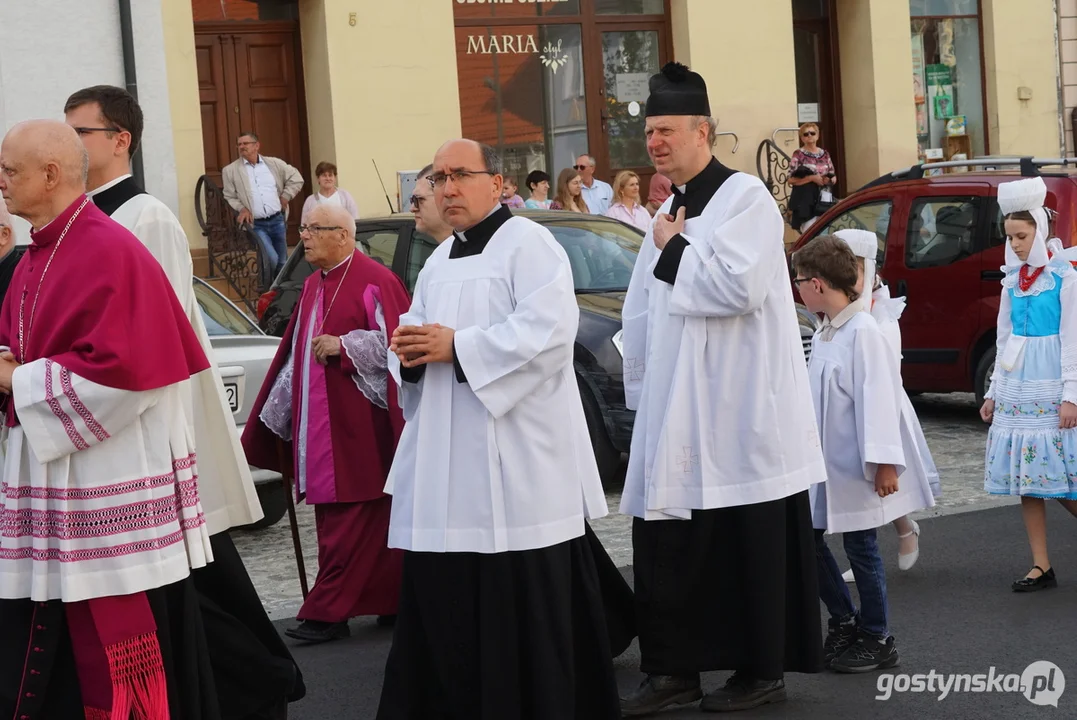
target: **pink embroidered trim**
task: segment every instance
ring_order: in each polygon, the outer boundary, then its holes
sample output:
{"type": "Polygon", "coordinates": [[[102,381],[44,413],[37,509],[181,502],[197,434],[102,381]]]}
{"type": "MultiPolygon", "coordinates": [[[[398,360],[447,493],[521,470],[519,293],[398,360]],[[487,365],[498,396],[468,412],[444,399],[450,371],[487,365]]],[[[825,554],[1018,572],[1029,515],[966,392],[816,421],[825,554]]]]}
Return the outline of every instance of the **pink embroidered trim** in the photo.
{"type": "Polygon", "coordinates": [[[57,510],[5,509],[0,515],[0,534],[6,538],[32,537],[46,539],[75,540],[99,538],[133,532],[139,532],[178,522],[179,516],[177,499],[172,496],[153,500],[94,510],[64,511],[57,510]]]}
{"type": "Polygon", "coordinates": [[[196,463],[196,453],[193,453],[185,458],[179,459],[173,461],[173,469],[178,471],[192,468],[196,463]]]}
{"type": "Polygon", "coordinates": [[[59,500],[63,501],[78,500],[93,500],[125,494],[141,490],[150,490],[170,485],[175,482],[175,476],[172,472],[167,474],[138,479],[116,484],[87,489],[73,489],[67,490],[24,486],[16,487],[3,483],[0,488],[7,499],[18,500],[29,498],[47,500],[59,500]]]}
{"type": "Polygon", "coordinates": [[[53,413],[61,422],[69,438],[78,451],[86,449],[90,446],[77,431],[70,417],[64,412],[54,394],[52,378],[52,361],[45,359],[44,369],[45,373],[45,383],[46,401],[53,413]]]}
{"type": "MultiPolygon", "coordinates": [[[[113,484],[84,489],[59,489],[23,486],[12,486],[5,482],[0,485],[0,490],[7,499],[18,500],[28,498],[50,500],[95,500],[147,489],[155,489],[177,482],[174,472],[165,474],[135,479],[113,484]]],[[[194,467],[196,455],[192,454],[187,457],[173,461],[173,468],[177,471],[194,467]]],[[[191,480],[197,480],[196,476],[191,480]]]]}
{"type": "Polygon", "coordinates": [[[112,546],[80,550],[64,551],[57,548],[36,548],[32,547],[14,548],[0,548],[0,560],[23,560],[30,559],[37,561],[79,562],[106,559],[164,549],[184,541],[184,530],[178,530],[166,536],[112,546]]]}
{"type": "Polygon", "coordinates": [[[61,366],[60,373],[61,386],[73,409],[82,419],[86,426],[99,442],[102,442],[110,437],[110,436],[80,400],[73,388],[69,371],[61,366]]]}

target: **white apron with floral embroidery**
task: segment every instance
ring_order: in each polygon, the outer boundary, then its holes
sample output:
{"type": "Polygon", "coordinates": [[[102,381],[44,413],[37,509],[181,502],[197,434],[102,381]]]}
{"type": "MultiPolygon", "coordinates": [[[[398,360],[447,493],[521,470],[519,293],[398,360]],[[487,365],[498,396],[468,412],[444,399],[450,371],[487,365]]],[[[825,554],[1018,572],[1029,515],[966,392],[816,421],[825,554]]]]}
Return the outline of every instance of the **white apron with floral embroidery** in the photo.
{"type": "Polygon", "coordinates": [[[1077,311],[1077,274],[1067,262],[1056,259],[1050,262],[1029,290],[1023,292],[1017,283],[1018,268],[1008,268],[1000,307],[996,369],[987,396],[995,401],[994,415],[987,443],[985,469],[985,490],[992,494],[1077,499],[1077,429],[1059,429],[1059,408],[1062,401],[1077,402],[1077,311]]]}

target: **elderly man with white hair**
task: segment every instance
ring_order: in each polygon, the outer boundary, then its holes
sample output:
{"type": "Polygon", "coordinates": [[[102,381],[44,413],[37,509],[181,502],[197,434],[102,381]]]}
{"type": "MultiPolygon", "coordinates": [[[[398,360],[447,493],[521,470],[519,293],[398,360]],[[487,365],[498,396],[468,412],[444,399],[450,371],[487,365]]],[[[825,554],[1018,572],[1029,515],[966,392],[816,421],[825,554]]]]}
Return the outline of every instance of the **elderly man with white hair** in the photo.
{"type": "Polygon", "coordinates": [[[320,205],[311,210],[300,230],[306,258],[317,270],[306,280],[300,299],[242,436],[249,463],[257,467],[281,471],[277,448],[278,438],[286,443],[288,460],[295,470],[299,494],[315,507],[319,569],[317,579],[298,615],[301,624],[285,631],[288,636],[309,642],[326,642],[349,635],[348,619],[362,615],[378,615],[384,624],[396,615],[400,589],[402,554],[387,548],[391,500],[383,491],[404,421],[388,369],[388,340],[411,301],[399,277],[355,248],[355,223],[349,212],[340,206],[320,205]]]}

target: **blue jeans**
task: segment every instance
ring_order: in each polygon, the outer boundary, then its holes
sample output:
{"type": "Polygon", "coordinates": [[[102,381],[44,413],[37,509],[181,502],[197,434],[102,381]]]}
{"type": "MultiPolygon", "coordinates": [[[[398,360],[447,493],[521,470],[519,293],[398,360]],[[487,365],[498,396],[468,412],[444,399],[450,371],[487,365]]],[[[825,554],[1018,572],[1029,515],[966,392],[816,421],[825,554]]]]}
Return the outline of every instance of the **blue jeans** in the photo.
{"type": "MultiPolygon", "coordinates": [[[[889,636],[886,580],[883,565],[878,547],[876,529],[862,531],[848,532],[842,534],[843,545],[852,568],[861,603],[858,626],[861,630],[881,640],[889,636]]],[[[842,578],[842,574],[824,538],[824,531],[816,529],[815,537],[820,597],[833,619],[844,621],[858,616],[847,585],[842,578]]]]}
{"type": "Polygon", "coordinates": [[[253,220],[253,231],[258,238],[265,252],[268,265],[272,269],[274,278],[283,267],[287,257],[286,225],[283,213],[279,213],[271,218],[253,220]]]}

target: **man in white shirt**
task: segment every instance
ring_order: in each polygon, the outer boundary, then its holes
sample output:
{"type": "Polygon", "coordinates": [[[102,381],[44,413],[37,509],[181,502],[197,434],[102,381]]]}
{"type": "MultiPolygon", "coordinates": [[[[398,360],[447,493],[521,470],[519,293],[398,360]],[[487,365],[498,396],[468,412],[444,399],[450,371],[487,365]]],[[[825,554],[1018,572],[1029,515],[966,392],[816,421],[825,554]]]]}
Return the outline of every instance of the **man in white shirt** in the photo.
{"type": "Polygon", "coordinates": [[[609,184],[594,177],[596,166],[596,159],[592,156],[585,154],[577,157],[575,168],[580,174],[582,185],[581,190],[590,214],[603,215],[608,211],[613,199],[613,189],[609,184]]]}
{"type": "Polygon", "coordinates": [[[393,334],[388,367],[398,385],[406,423],[385,490],[393,495],[388,545],[405,550],[400,604],[377,719],[527,717],[566,720],[612,720],[620,716],[595,556],[585,535],[585,519],[606,515],[606,506],[572,364],[579,315],[568,257],[548,230],[501,205],[501,161],[494,150],[468,139],[446,143],[435,156],[431,184],[443,217],[457,232],[435,250],[419,275],[412,305],[393,334]]]}
{"type": "Polygon", "coordinates": [[[237,213],[237,222],[241,225],[250,224],[263,246],[274,275],[282,269],[287,257],[286,223],[289,202],[301,191],[304,181],[299,171],[282,160],[260,155],[260,143],[255,133],[247,132],[240,136],[237,142],[240,158],[222,169],[223,194],[226,200],[237,213]]]}
{"type": "Polygon", "coordinates": [[[646,121],[647,147],[655,168],[673,182],[673,195],[659,208],[636,261],[622,316],[626,405],[637,410],[621,511],[633,516],[634,571],[642,670],[648,678],[621,706],[626,716],[640,716],[702,697],[699,672],[735,670],[725,685],[702,700],[703,711],[740,711],[785,699],[784,672],[819,672],[822,668],[816,562],[807,488],[826,477],[782,241],[784,224],[775,202],[758,178],[726,168],[712,156],[715,126],[703,78],[675,62],[651,78],[646,121]]]}

